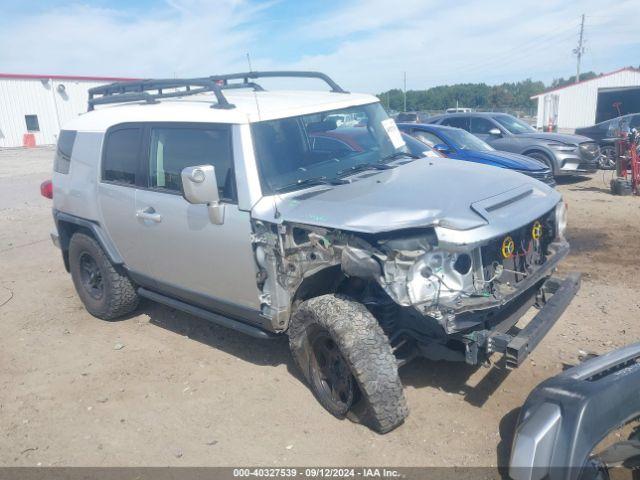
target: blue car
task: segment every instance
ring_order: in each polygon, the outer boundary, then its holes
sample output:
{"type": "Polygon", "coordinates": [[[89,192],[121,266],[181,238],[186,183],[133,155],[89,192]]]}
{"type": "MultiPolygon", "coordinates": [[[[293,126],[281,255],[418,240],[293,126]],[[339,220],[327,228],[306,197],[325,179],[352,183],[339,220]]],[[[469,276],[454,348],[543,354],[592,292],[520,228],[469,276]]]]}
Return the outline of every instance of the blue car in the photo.
{"type": "Polygon", "coordinates": [[[445,156],[454,159],[474,162],[514,170],[539,180],[550,186],[556,186],[553,174],[547,165],[542,162],[526,156],[502,151],[498,151],[480,139],[464,130],[457,128],[438,125],[409,123],[398,123],[398,128],[403,132],[417,139],[441,153],[445,156]]]}

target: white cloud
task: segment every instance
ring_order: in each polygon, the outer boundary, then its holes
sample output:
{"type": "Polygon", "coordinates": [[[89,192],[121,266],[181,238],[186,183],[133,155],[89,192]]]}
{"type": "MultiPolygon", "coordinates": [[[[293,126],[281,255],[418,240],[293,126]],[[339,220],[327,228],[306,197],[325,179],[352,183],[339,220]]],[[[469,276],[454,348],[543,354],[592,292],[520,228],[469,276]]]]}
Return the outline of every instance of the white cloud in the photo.
{"type": "Polygon", "coordinates": [[[580,13],[587,13],[587,54],[584,59],[584,69],[604,71],[625,65],[633,58],[632,51],[622,52],[621,48],[638,42],[637,29],[632,23],[637,14],[637,1],[607,2],[589,0],[578,2],[526,0],[516,2],[494,1],[479,2],[358,2],[304,27],[303,31],[333,39],[335,47],[330,53],[303,57],[294,66],[309,68],[314,67],[331,72],[351,89],[377,92],[394,86],[401,87],[403,71],[407,72],[408,88],[421,88],[440,84],[484,81],[488,83],[517,80],[529,77],[548,81],[557,76],[568,76],[575,73],[575,60],[571,52],[577,42],[580,13]],[[374,25],[376,30],[368,31],[361,29],[362,25],[374,25]],[[349,25],[348,18],[357,25],[349,25]]]}
{"type": "Polygon", "coordinates": [[[79,5],[72,5],[27,17],[22,21],[4,26],[0,31],[0,63],[6,71],[45,73],[66,73],[96,75],[161,76],[205,74],[235,66],[248,46],[256,41],[256,30],[240,26],[259,12],[242,0],[225,0],[213,2],[194,0],[173,0],[149,11],[123,11],[79,5]]]}
{"type": "Polygon", "coordinates": [[[442,0],[362,0],[334,5],[324,13],[300,17],[281,30],[273,28],[272,3],[255,3],[250,0],[168,0],[154,8],[142,11],[106,9],[74,4],[18,18],[13,22],[0,20],[0,63],[2,70],[16,72],[143,76],[184,76],[247,70],[245,51],[256,52],[252,59],[254,69],[281,68],[301,68],[325,71],[350,90],[375,92],[402,85],[402,72],[407,71],[409,88],[422,88],[439,84],[483,81],[493,83],[528,78],[548,80],[574,74],[575,60],[570,51],[576,46],[580,13],[587,13],[585,70],[607,71],[628,64],[636,56],[630,45],[638,46],[636,0],[567,2],[563,0],[521,0],[517,2],[500,0],[457,2],[442,0]]]}

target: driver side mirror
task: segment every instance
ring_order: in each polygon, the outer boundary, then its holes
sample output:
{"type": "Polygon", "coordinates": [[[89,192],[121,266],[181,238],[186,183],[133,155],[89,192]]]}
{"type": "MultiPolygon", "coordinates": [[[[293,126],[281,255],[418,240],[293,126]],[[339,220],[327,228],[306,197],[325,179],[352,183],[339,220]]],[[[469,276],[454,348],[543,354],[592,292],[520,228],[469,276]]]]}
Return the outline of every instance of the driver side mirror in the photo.
{"type": "Polygon", "coordinates": [[[500,137],[498,136],[502,136],[502,135],[501,131],[497,128],[491,128],[488,133],[493,136],[500,137]]]}
{"type": "Polygon", "coordinates": [[[224,224],[225,205],[220,203],[215,168],[213,165],[190,166],[182,170],[181,175],[184,197],[190,204],[207,204],[210,221],[214,224],[219,225],[224,224]]]}
{"type": "Polygon", "coordinates": [[[448,145],[444,144],[437,144],[433,146],[434,149],[441,153],[446,155],[450,153],[451,153],[451,149],[448,145]]]}

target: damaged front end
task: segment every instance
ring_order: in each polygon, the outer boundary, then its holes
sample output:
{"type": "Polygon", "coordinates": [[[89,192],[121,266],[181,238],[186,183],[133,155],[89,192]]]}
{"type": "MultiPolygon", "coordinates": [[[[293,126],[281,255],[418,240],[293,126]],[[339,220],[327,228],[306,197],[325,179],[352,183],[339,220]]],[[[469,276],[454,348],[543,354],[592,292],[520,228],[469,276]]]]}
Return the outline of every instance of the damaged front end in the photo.
{"type": "MultiPolygon", "coordinates": [[[[540,306],[561,287],[546,288],[545,283],[559,261],[569,250],[563,236],[564,206],[561,202],[557,208],[521,227],[498,237],[471,244],[440,244],[435,227],[405,229],[377,234],[357,233],[293,223],[277,224],[255,220],[253,242],[259,271],[257,280],[261,292],[262,314],[270,320],[275,331],[285,331],[296,303],[316,295],[335,292],[347,294],[364,304],[376,317],[389,337],[392,346],[434,358],[457,359],[476,364],[493,351],[506,351],[513,338],[508,332],[522,314],[519,309],[535,303],[540,306]]],[[[556,310],[551,320],[544,322],[543,336],[563,311],[565,306],[556,310]]],[[[514,363],[521,363],[520,352],[516,352],[514,363]]],[[[536,345],[525,342],[528,350],[536,345]]]]}

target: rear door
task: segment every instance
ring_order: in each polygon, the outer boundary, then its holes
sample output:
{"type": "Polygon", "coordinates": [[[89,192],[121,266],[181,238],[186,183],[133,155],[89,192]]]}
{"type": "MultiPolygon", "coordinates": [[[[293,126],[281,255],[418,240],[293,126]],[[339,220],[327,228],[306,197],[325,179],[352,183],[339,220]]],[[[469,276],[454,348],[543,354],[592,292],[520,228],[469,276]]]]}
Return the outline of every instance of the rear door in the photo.
{"type": "Polygon", "coordinates": [[[105,229],[128,268],[143,273],[150,273],[145,258],[144,246],[137,241],[136,235],[138,224],[135,214],[135,200],[136,190],[143,180],[144,176],[141,170],[141,158],[143,125],[138,124],[122,124],[110,128],[106,133],[103,146],[100,179],[98,183],[98,201],[102,218],[105,229]]]}

